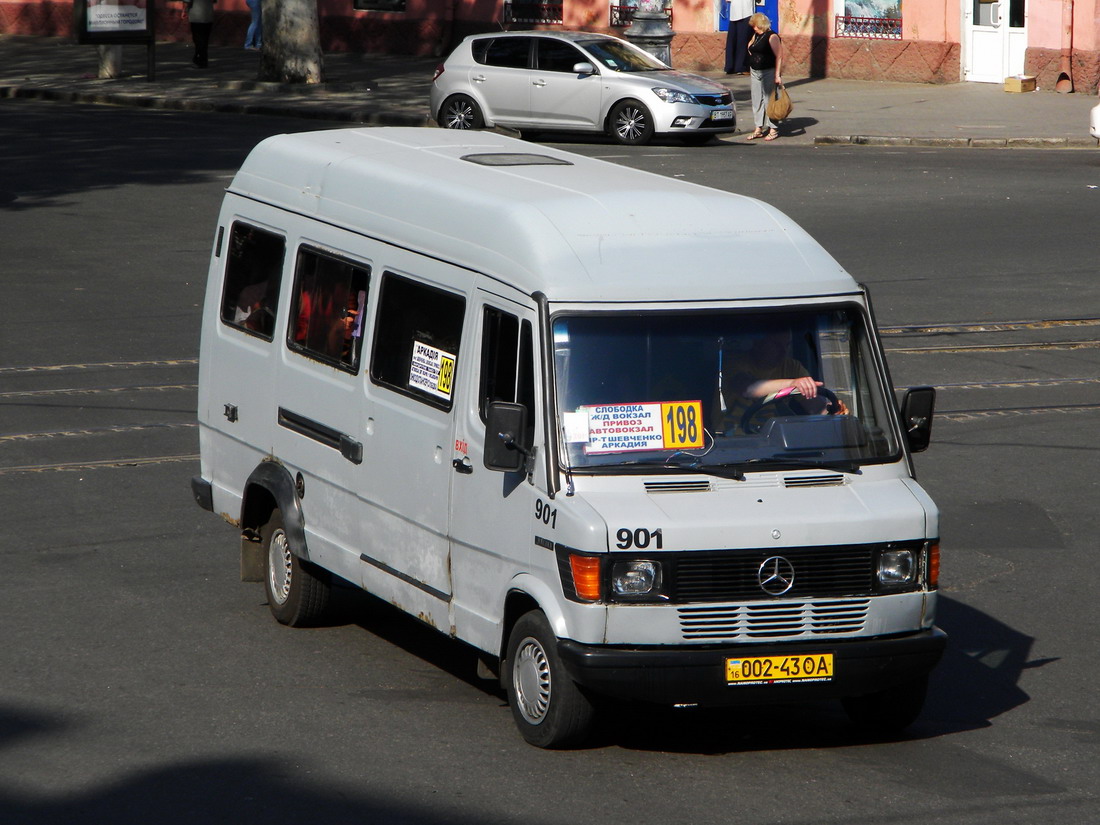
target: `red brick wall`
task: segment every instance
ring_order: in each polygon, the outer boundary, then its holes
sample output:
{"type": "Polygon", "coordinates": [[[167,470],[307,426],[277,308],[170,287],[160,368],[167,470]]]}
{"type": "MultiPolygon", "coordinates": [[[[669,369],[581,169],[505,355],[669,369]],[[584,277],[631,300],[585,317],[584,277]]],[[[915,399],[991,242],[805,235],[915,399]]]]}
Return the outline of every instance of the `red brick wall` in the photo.
{"type": "MultiPolygon", "coordinates": [[[[1036,76],[1039,89],[1053,89],[1062,69],[1061,51],[1057,49],[1030,47],[1025,51],[1025,73],[1036,76]]],[[[1074,50],[1070,65],[1070,72],[1075,93],[1096,93],[1100,77],[1100,51],[1090,51],[1074,50]]]]}
{"type": "MultiPolygon", "coordinates": [[[[904,82],[951,83],[961,80],[961,49],[959,44],[918,41],[867,40],[852,38],[832,38],[804,35],[785,36],[784,76],[792,78],[805,76],[904,82]]],[[[672,43],[672,60],[675,67],[690,70],[721,70],[724,60],[725,33],[702,33],[698,34],[677,34],[672,43]]]]}

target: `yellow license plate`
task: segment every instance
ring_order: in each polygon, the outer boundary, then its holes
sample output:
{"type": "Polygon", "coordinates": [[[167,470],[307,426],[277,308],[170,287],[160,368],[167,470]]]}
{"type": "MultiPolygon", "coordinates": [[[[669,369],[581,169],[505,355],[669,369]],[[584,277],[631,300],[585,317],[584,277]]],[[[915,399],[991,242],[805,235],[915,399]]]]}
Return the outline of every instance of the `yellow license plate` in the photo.
{"type": "Polygon", "coordinates": [[[760,656],[737,658],[727,658],[726,663],[726,679],[729,684],[784,684],[796,682],[807,682],[830,681],[834,674],[833,653],[781,656],[760,656]]]}

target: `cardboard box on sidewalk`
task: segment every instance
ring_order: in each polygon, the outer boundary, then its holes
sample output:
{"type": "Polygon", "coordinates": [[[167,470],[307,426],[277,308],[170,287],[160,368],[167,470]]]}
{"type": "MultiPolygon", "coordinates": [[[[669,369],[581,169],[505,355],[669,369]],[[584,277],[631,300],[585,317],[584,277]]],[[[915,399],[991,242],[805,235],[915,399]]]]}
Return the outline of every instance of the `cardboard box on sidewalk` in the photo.
{"type": "Polygon", "coordinates": [[[1032,92],[1036,90],[1036,76],[1018,75],[1005,78],[1003,91],[1013,93],[1032,92]]]}

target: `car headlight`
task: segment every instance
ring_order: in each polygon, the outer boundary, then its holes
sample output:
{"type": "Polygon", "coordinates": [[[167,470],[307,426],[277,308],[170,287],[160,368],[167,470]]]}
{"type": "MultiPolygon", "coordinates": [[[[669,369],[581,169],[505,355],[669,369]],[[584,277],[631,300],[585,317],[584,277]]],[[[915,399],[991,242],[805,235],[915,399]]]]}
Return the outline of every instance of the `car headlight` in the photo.
{"type": "Polygon", "coordinates": [[[661,566],[657,562],[638,560],[615,562],[612,568],[611,584],[614,596],[631,599],[659,596],[661,585],[661,566]]]}
{"type": "Polygon", "coordinates": [[[894,549],[892,550],[885,550],[879,555],[878,572],[878,580],[881,585],[892,587],[908,585],[915,582],[917,571],[917,560],[913,550],[905,549],[894,549]]]}
{"type": "Polygon", "coordinates": [[[652,90],[661,100],[667,103],[673,103],[698,104],[699,102],[694,96],[683,91],[661,87],[654,87],[652,90]]]}

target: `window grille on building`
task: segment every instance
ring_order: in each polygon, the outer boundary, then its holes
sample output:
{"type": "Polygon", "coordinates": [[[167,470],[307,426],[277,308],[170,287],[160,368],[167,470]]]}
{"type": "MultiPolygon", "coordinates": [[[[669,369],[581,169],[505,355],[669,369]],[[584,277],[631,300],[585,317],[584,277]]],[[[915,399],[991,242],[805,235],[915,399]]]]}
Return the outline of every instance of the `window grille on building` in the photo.
{"type": "Polygon", "coordinates": [[[902,39],[902,18],[878,18],[837,15],[835,19],[835,25],[834,36],[838,38],[843,37],[849,37],[875,39],[889,39],[898,40],[902,39]]]}
{"type": "MultiPolygon", "coordinates": [[[[610,26],[614,28],[622,28],[629,27],[632,23],[634,14],[637,10],[636,5],[610,5],[610,26]]],[[[672,7],[669,3],[664,10],[669,19],[669,24],[672,25],[672,18],[673,14],[672,7]]]]}
{"type": "Polygon", "coordinates": [[[503,7],[503,23],[541,24],[561,24],[563,20],[563,3],[510,2],[506,1],[503,7]]]}

